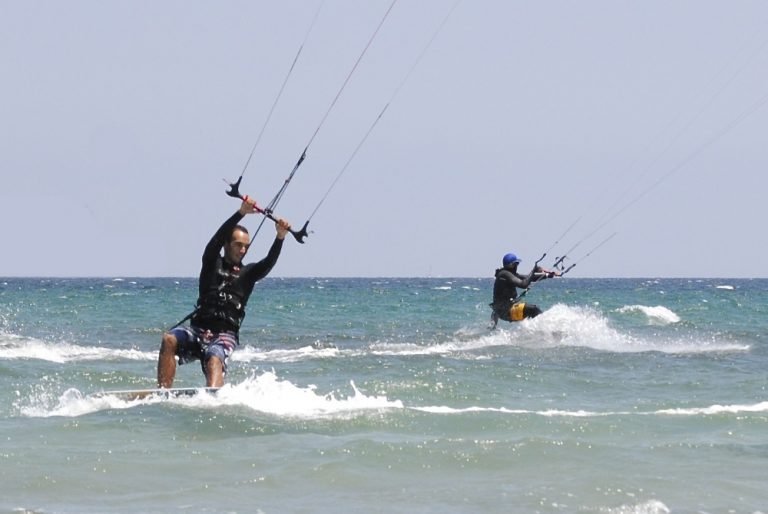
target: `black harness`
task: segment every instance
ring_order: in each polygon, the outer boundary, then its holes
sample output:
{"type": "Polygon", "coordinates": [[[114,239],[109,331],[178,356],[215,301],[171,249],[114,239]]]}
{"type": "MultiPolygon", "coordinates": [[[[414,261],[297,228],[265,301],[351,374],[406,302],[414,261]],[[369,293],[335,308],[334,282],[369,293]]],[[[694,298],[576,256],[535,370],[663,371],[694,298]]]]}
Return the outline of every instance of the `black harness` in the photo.
{"type": "Polygon", "coordinates": [[[218,282],[217,287],[201,293],[196,306],[195,311],[191,317],[191,322],[195,325],[218,331],[231,331],[238,332],[245,315],[245,307],[244,294],[238,282],[240,270],[239,266],[234,266],[230,270],[224,269],[221,264],[216,273],[218,282]]]}

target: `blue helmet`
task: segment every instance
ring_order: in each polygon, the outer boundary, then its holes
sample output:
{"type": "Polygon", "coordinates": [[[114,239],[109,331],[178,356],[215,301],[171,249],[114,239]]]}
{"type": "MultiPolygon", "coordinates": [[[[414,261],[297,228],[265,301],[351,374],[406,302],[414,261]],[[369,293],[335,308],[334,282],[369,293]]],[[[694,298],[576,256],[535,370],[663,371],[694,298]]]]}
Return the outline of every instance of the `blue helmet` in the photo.
{"type": "Polygon", "coordinates": [[[521,260],[513,253],[507,253],[503,258],[503,266],[505,267],[511,264],[515,263],[519,263],[521,260]]]}

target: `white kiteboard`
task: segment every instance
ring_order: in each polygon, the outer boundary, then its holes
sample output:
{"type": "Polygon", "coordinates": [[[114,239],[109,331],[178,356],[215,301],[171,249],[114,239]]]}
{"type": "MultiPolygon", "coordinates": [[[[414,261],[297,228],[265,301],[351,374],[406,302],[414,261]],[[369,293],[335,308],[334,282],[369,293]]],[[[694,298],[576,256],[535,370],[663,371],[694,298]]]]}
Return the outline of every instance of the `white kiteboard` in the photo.
{"type": "Polygon", "coordinates": [[[195,388],[164,388],[142,389],[107,391],[102,391],[94,394],[93,396],[98,397],[113,396],[125,401],[139,400],[154,396],[165,399],[183,397],[194,396],[201,393],[215,394],[219,389],[218,387],[197,387],[195,388]]]}

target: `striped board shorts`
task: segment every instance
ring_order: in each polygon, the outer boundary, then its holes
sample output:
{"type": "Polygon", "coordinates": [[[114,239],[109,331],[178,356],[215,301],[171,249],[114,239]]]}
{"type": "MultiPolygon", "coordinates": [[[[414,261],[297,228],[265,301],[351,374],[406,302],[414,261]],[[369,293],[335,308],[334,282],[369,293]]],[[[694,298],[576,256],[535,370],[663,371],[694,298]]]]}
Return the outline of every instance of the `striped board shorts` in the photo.
{"type": "Polygon", "coordinates": [[[228,331],[216,333],[193,326],[179,326],[170,331],[177,339],[178,345],[176,354],[179,358],[179,365],[199,360],[204,374],[208,360],[215,355],[222,363],[225,375],[229,359],[234,350],[238,345],[238,335],[234,332],[228,331]]]}

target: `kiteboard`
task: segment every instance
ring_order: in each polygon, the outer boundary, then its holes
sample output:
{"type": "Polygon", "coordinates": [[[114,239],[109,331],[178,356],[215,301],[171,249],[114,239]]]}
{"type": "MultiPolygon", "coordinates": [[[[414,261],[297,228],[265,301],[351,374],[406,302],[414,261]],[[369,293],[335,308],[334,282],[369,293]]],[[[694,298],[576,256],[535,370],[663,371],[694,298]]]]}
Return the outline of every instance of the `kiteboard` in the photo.
{"type": "Polygon", "coordinates": [[[102,391],[94,394],[95,397],[102,397],[111,396],[126,401],[142,400],[151,397],[156,397],[165,399],[194,396],[201,393],[214,394],[221,388],[215,387],[197,387],[195,388],[162,388],[142,389],[107,391],[102,391]]]}

